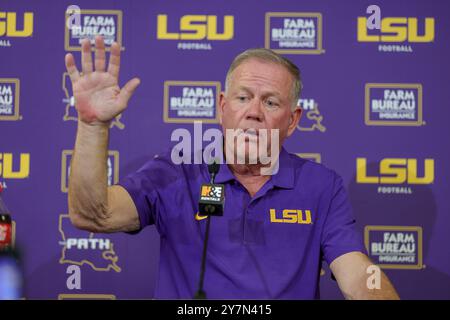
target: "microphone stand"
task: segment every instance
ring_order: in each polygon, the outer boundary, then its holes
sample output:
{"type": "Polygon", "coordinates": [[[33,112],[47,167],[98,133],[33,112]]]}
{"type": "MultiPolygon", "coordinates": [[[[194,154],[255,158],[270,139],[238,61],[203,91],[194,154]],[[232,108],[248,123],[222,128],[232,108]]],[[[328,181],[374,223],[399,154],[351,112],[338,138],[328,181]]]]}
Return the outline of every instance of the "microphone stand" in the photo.
{"type": "Polygon", "coordinates": [[[204,278],[206,261],[207,247],[209,235],[211,216],[208,216],[206,220],[206,231],[204,240],[202,258],[200,276],[199,282],[198,289],[195,295],[195,299],[199,299],[203,300],[206,299],[206,293],[203,289],[204,278]]]}
{"type": "MultiPolygon", "coordinates": [[[[208,215],[206,223],[206,228],[204,241],[203,246],[202,258],[201,263],[200,277],[199,282],[198,289],[195,295],[194,299],[197,299],[202,300],[207,299],[206,294],[206,293],[203,289],[205,270],[206,262],[207,248],[209,236],[210,225],[211,219],[211,215],[208,215]]],[[[210,171],[211,175],[210,184],[214,184],[215,177],[216,173],[214,169],[210,171]]]]}

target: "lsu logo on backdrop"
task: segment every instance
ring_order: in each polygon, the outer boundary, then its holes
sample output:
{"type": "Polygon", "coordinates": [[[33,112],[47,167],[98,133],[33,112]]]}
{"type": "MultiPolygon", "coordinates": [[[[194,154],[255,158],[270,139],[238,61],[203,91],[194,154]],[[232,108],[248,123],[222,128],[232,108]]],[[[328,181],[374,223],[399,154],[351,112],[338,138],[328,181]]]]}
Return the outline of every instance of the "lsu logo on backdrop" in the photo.
{"type": "Polygon", "coordinates": [[[435,19],[431,17],[421,19],[414,17],[386,17],[381,19],[381,30],[367,30],[367,17],[357,17],[357,38],[358,42],[374,43],[378,43],[378,51],[383,52],[413,52],[411,44],[422,43],[429,43],[434,41],[435,35],[435,19]]]}
{"type": "Polygon", "coordinates": [[[111,239],[103,234],[96,234],[78,229],[73,226],[70,220],[69,215],[65,214],[60,214],[59,219],[58,228],[61,236],[61,240],[59,243],[62,247],[59,263],[64,264],[76,265],[80,266],[87,265],[91,267],[94,271],[110,271],[121,272],[121,268],[117,264],[119,259],[114,250],[114,245],[111,239]]]}
{"type": "Polygon", "coordinates": [[[418,226],[365,226],[365,245],[370,258],[378,265],[382,268],[391,269],[423,269],[422,234],[422,227],[418,226]]]}
{"type": "Polygon", "coordinates": [[[302,108],[303,112],[302,118],[296,128],[301,131],[313,131],[317,130],[321,132],[326,132],[326,127],[322,124],[323,116],[319,110],[318,102],[313,99],[299,99],[298,106],[302,108]]]}
{"type": "Polygon", "coordinates": [[[429,158],[419,162],[416,158],[384,158],[379,163],[375,162],[374,164],[377,168],[370,167],[379,171],[377,172],[369,172],[368,168],[367,159],[362,157],[356,159],[356,171],[357,169],[356,179],[358,184],[371,184],[378,185],[377,193],[390,194],[413,194],[411,185],[427,185],[434,182],[435,174],[435,164],[434,159],[429,158]]]}
{"type": "MultiPolygon", "coordinates": [[[[71,25],[70,30],[65,23],[65,51],[81,51],[81,40],[88,37],[93,45],[96,37],[95,36],[99,35],[103,36],[106,46],[106,51],[110,50],[110,45],[115,41],[122,45],[122,10],[85,10],[81,9],[79,13],[80,15],[80,25],[71,25]]],[[[66,11],[65,15],[66,21],[70,18],[70,14],[66,11]]]]}
{"type": "Polygon", "coordinates": [[[284,209],[281,213],[274,209],[270,209],[269,214],[270,212],[270,223],[278,223],[301,224],[308,224],[306,225],[312,224],[312,217],[311,210],[284,209]]]}
{"type": "Polygon", "coordinates": [[[421,84],[404,84],[382,83],[367,83],[365,86],[365,124],[376,126],[420,126],[424,124],[423,119],[423,110],[422,99],[423,93],[421,84]]]}
{"type": "Polygon", "coordinates": [[[169,123],[192,123],[195,121],[201,121],[205,123],[218,123],[218,113],[219,95],[221,91],[221,83],[217,81],[164,81],[164,122],[169,123]]]}
{"type": "Polygon", "coordinates": [[[177,45],[177,49],[184,50],[211,50],[213,45],[208,41],[228,41],[234,39],[234,16],[230,15],[219,16],[217,15],[184,15],[178,19],[175,17],[164,14],[158,14],[157,19],[157,40],[173,40],[180,41],[177,45]]]}
{"type": "Polygon", "coordinates": [[[325,52],[322,46],[323,33],[322,24],[322,13],[283,12],[267,12],[265,16],[265,48],[271,49],[280,54],[321,54],[325,52]]]}
{"type": "Polygon", "coordinates": [[[301,158],[309,160],[317,163],[321,163],[322,159],[321,158],[321,154],[319,153],[296,153],[297,156],[301,158]]]}
{"type": "Polygon", "coordinates": [[[20,80],[17,78],[0,78],[0,121],[3,120],[9,121],[10,120],[21,120],[22,118],[19,111],[20,87],[20,80]]]}
{"type": "Polygon", "coordinates": [[[30,173],[30,153],[14,153],[0,153],[0,183],[5,190],[7,187],[6,181],[2,180],[17,179],[25,179],[29,177],[30,173]],[[16,158],[19,157],[19,160],[16,158]]]}
{"type": "MultiPolygon", "coordinates": [[[[107,181],[109,186],[119,183],[119,151],[114,151],[108,150],[107,167],[107,181]]],[[[70,175],[70,165],[73,153],[73,150],[62,150],[61,171],[61,191],[65,193],[68,192],[68,179],[70,175]]]]}
{"type": "Polygon", "coordinates": [[[0,11],[0,47],[11,47],[11,43],[10,40],[14,38],[25,38],[33,36],[34,22],[34,13],[32,12],[16,13],[18,12],[8,12],[0,11]]]}
{"type": "MultiPolygon", "coordinates": [[[[75,106],[75,100],[72,94],[72,86],[70,78],[67,72],[64,72],[62,76],[62,89],[64,93],[64,97],[62,101],[65,105],[65,111],[63,117],[63,121],[77,121],[78,117],[77,112],[75,106]]],[[[125,128],[125,124],[121,122],[122,113],[115,117],[113,121],[111,121],[110,128],[116,127],[121,130],[125,128]]]]}

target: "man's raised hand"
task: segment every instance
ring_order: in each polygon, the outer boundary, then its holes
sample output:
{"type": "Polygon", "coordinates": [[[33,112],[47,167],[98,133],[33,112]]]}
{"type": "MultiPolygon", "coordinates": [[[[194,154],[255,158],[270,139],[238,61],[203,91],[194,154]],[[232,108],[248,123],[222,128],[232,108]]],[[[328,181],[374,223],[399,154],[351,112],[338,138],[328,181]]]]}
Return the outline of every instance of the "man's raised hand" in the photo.
{"type": "Polygon", "coordinates": [[[65,57],[65,64],[71,80],[75,102],[75,106],[78,112],[79,120],[89,124],[109,125],[111,120],[125,109],[130,98],[140,82],[139,78],[134,78],[126,83],[121,89],[118,84],[120,64],[120,45],[115,42],[111,45],[110,58],[108,67],[106,72],[106,60],[104,40],[100,35],[95,38],[95,59],[93,64],[90,41],[87,39],[82,40],[82,73],[77,69],[73,55],[69,53],[65,57]]]}

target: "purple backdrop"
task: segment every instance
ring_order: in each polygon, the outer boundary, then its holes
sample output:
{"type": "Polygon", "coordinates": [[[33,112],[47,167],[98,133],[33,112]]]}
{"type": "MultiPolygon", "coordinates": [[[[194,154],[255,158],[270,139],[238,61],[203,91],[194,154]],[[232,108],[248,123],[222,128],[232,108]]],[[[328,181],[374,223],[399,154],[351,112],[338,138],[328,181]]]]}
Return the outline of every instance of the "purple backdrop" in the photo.
{"type": "MultiPolygon", "coordinates": [[[[68,30],[65,26],[65,11],[72,1],[0,1],[0,181],[6,188],[2,195],[11,212],[16,228],[16,244],[23,250],[27,298],[151,298],[157,274],[159,239],[153,226],[134,236],[124,234],[102,235],[78,231],[71,226],[67,216],[67,178],[76,129],[76,114],[71,97],[71,86],[65,73],[64,54],[73,51],[79,64],[79,35],[102,33],[109,41],[118,40],[123,44],[121,84],[133,76],[139,76],[142,82],[125,113],[111,127],[109,170],[111,184],[137,168],[148,159],[169,146],[171,133],[177,128],[193,129],[193,120],[204,120],[204,129],[216,125],[216,93],[223,89],[226,70],[235,55],[249,47],[269,47],[289,57],[301,68],[304,84],[301,103],[305,111],[297,131],[286,143],[286,148],[336,170],[345,180],[359,225],[372,259],[382,266],[403,298],[450,298],[450,262],[449,147],[450,89],[449,3],[445,1],[378,1],[382,16],[381,30],[366,30],[365,25],[366,9],[372,1],[217,1],[75,1],[80,10],[80,25],[68,30]],[[71,265],[80,266],[82,289],[70,289],[67,284],[71,265]]],[[[322,298],[342,298],[335,282],[331,281],[329,270],[325,268],[321,281],[322,298]]]]}

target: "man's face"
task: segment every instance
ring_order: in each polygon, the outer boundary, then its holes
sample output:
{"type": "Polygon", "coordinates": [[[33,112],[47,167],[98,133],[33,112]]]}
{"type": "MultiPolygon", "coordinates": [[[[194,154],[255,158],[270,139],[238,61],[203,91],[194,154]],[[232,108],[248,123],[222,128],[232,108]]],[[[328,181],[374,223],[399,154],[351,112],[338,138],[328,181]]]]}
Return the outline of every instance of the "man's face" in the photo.
{"type": "MultiPolygon", "coordinates": [[[[220,121],[226,138],[226,129],[242,129],[247,132],[244,144],[233,142],[236,147],[234,151],[235,156],[248,156],[250,143],[258,144],[258,129],[266,129],[268,140],[267,150],[271,151],[271,130],[279,129],[279,137],[278,141],[280,148],[284,140],[294,132],[300,118],[301,109],[292,112],[292,98],[293,76],[281,65],[256,59],[249,59],[241,64],[233,71],[227,92],[220,95],[220,121]],[[250,129],[255,129],[256,133],[254,135],[250,129]]],[[[231,141],[226,141],[228,147],[231,141]]]]}

